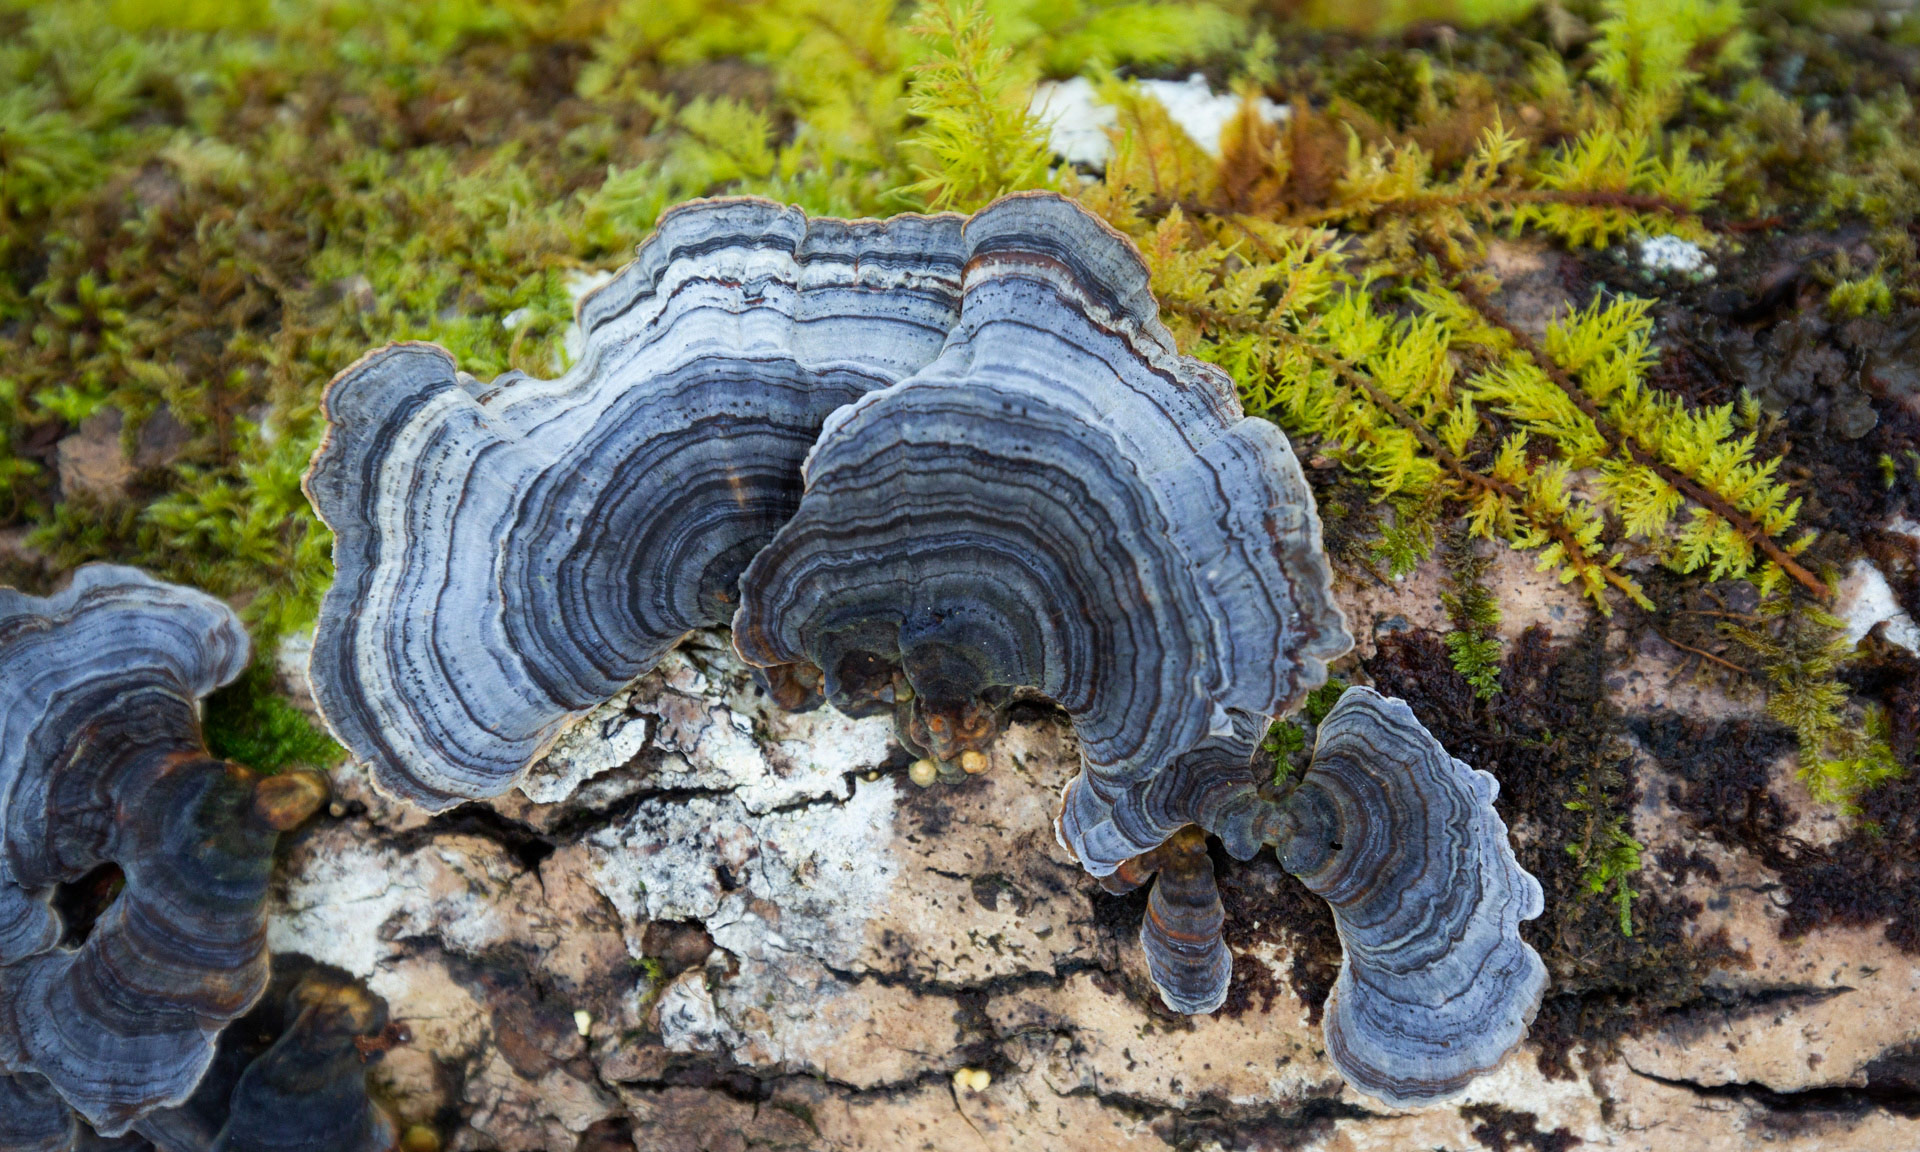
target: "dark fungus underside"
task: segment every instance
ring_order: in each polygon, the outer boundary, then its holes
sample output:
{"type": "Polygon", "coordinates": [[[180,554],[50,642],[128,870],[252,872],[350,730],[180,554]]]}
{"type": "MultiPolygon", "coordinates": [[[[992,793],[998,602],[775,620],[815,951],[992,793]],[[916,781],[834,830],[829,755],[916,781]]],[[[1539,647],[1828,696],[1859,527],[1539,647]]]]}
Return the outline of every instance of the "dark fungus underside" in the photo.
{"type": "Polygon", "coordinates": [[[165,1152],[387,1152],[394,1147],[394,1126],[368,1095],[367,1068],[408,1034],[390,1021],[384,1002],[344,971],[295,954],[274,956],[269,988],[252,1009],[222,1032],[215,1058],[191,1097],[181,1105],[149,1113],[134,1130],[165,1152]]]}

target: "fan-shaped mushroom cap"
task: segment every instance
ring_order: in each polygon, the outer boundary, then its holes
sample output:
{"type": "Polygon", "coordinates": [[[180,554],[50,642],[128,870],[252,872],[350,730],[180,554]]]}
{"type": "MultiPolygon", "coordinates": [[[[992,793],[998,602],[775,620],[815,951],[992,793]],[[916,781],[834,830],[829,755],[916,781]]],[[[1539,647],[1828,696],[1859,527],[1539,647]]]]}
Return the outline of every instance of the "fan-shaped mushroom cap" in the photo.
{"type": "Polygon", "coordinates": [[[0,900],[13,924],[26,924],[0,972],[0,1069],[37,1073],[102,1133],[116,1136],[144,1111],[185,1098],[206,1066],[217,1031],[255,999],[265,984],[264,901],[276,833],[312,813],[325,789],[311,774],[289,774],[263,785],[248,769],[208,758],[199,730],[196,699],[244,669],[248,645],[243,627],[223,604],[198,592],[161,583],[133,569],[93,565],[80,570],[69,589],[47,600],[0,590],[0,900]],[[120,866],[126,885],[76,950],[55,949],[60,924],[47,905],[53,888],[109,862],[120,866]]]}
{"type": "Polygon", "coordinates": [[[1282,865],[1331,904],[1345,958],[1325,1007],[1327,1053],[1351,1085],[1397,1107],[1426,1104],[1458,1091],[1520,1043],[1540,1003],[1547,975],[1538,954],[1518,936],[1518,923],[1542,912],[1542,887],[1517,862],[1493,803],[1499,788],[1492,776],[1451,758],[1402,702],[1359,687],[1349,689],[1320,725],[1312,766],[1282,805],[1293,829],[1277,846],[1282,865]]]}
{"type": "Polygon", "coordinates": [[[958,216],[903,216],[885,222],[820,219],[762,200],[693,202],[669,212],[631,265],[579,309],[586,346],[580,363],[552,382],[509,373],[486,386],[461,376],[450,354],[432,345],[399,344],[369,355],[331,383],[324,402],[331,425],[306,480],[310,499],[335,534],[336,579],[322,606],[310,669],[315,696],[330,727],[385,791],[435,810],[505,791],[565,724],[649,668],[689,630],[731,618],[739,573],[799,501],[799,466],[828,413],[869,390],[893,384],[934,358],[956,316],[961,262],[958,216]]]}
{"type": "Polygon", "coordinates": [[[79,1134],[78,1122],[71,1110],[44,1080],[33,1076],[13,1077],[0,1073],[0,1152],[66,1152],[74,1146],[79,1134]]]}
{"type": "Polygon", "coordinates": [[[1189,824],[1140,861],[1140,868],[1157,870],[1139,937],[1147,958],[1151,977],[1165,1004],[1173,1011],[1188,1014],[1209,1014],[1219,1007],[1227,995],[1233,962],[1222,935],[1224,913],[1207,848],[1205,832],[1189,824]]]}
{"type": "Polygon", "coordinates": [[[1232,714],[1281,714],[1324,679],[1324,661],[1351,646],[1330,583],[1311,495],[1284,436],[1270,423],[1245,418],[1225,373],[1179,354],[1158,318],[1143,262],[1128,241],[1065,199],[1022,194],[989,205],[966,225],[967,272],[960,319],[939,358],[902,384],[868,394],[831,417],[808,461],[800,509],[743,575],[734,642],[748,661],[765,667],[805,662],[821,669],[824,694],[842,709],[861,710],[897,668],[913,692],[911,734],[942,760],[991,740],[999,706],[1015,686],[1035,687],[1070,712],[1082,743],[1094,811],[1212,737],[1232,734],[1232,714]]]}

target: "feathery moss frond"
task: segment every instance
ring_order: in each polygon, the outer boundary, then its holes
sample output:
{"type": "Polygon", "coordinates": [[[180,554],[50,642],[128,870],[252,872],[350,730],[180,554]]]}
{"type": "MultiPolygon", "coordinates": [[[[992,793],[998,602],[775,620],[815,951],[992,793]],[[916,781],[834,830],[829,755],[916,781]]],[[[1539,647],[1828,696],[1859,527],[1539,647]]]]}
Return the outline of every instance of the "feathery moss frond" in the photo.
{"type": "Polygon", "coordinates": [[[1666,110],[1678,93],[1701,76],[1693,66],[1701,54],[1715,64],[1731,63],[1748,54],[1748,37],[1742,30],[1743,6],[1740,0],[1605,0],[1595,55],[1594,76],[1624,97],[1646,100],[1657,110],[1666,110]]]}
{"type": "Polygon", "coordinates": [[[1888,721],[1884,710],[1876,706],[1855,707],[1836,673],[1855,653],[1846,636],[1843,621],[1823,611],[1778,594],[1762,602],[1758,625],[1727,623],[1721,630],[1760,657],[1770,683],[1767,713],[1795,731],[1800,747],[1800,774],[1817,800],[1857,812],[1860,794],[1903,771],[1890,746],[1888,721]]]}
{"type": "Polygon", "coordinates": [[[1452,526],[1445,535],[1445,588],[1441,602],[1454,629],[1443,637],[1453,666],[1468,682],[1480,698],[1490,698],[1499,692],[1502,652],[1497,629],[1501,617],[1496,599],[1483,580],[1489,561],[1474,550],[1473,532],[1469,523],[1452,526]]]}
{"type": "Polygon", "coordinates": [[[906,107],[924,123],[906,142],[920,179],[904,189],[932,208],[972,211],[1006,192],[1047,186],[1051,159],[1044,133],[1029,109],[1028,89],[1011,70],[1012,49],[994,44],[993,23],[980,0],[947,0],[925,6],[911,31],[929,44],[932,56],[915,67],[906,107]]]}

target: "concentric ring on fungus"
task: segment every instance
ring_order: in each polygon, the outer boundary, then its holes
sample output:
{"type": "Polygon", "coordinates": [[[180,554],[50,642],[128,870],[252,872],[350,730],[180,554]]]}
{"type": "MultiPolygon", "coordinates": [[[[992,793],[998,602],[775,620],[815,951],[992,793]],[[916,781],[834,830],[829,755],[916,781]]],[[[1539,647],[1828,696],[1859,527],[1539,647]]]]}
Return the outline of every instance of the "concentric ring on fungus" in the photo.
{"type": "Polygon", "coordinates": [[[78,1121],[73,1112],[45,1080],[36,1076],[11,1076],[0,1073],[0,1148],[10,1152],[69,1152],[79,1135],[78,1121]]]}
{"type": "Polygon", "coordinates": [[[209,757],[198,726],[197,699],[242,672],[249,654],[246,632],[227,606],[202,593],[157,581],[134,569],[96,564],[79,569],[68,589],[46,600],[0,589],[0,926],[0,1070],[39,1077],[104,1135],[118,1136],[143,1113],[185,1099],[206,1069],[219,1031],[257,998],[266,983],[265,898],[277,835],[310,815],[325,798],[325,784],[307,772],[265,777],[209,757]],[[61,923],[49,903],[55,889],[110,863],[122,870],[125,885],[75,948],[60,948],[61,923]]]}
{"type": "Polygon", "coordinates": [[[435,811],[504,792],[568,723],[650,668],[691,629],[725,623],[735,610],[738,574],[798,504],[800,464],[829,413],[864,393],[901,380],[937,355],[956,316],[962,258],[959,216],[901,216],[883,222],[816,219],[766,200],[695,201],[668,211],[633,263],[580,306],[585,352],[574,368],[551,382],[509,372],[487,385],[462,375],[446,350],[408,343],[373,352],[333,381],[323,401],[330,426],[305,482],[313,505],[335,534],[336,579],[320,610],[310,671],[316,698],[329,726],[384,791],[435,811]]]}

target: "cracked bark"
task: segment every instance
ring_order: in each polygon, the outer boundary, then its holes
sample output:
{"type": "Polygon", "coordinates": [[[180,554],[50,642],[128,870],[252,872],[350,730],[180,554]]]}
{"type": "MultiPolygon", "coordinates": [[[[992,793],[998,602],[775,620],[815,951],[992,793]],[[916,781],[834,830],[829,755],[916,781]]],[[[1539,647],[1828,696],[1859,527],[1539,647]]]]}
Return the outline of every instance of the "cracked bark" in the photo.
{"type": "MultiPolygon", "coordinates": [[[[363,974],[417,1037],[378,1068],[379,1086],[407,1122],[432,1126],[452,1149],[660,1150],[831,1149],[1192,1149],[1481,1148],[1532,1137],[1671,1152],[1728,1147],[1765,1131],[1781,1147],[1849,1147],[1864,1139],[1914,1142],[1920,1064],[1900,1044],[1920,1043],[1920,968],[1873,952],[1876,975],[1816,969],[1801,961],[1830,942],[1787,949],[1771,936],[1765,867],[1712,844],[1723,877],[1700,902],[1725,902],[1756,967],[1727,978],[1575,1081],[1550,1080],[1526,1049],[1459,1101],[1415,1114],[1390,1111],[1346,1088],[1328,1063],[1292,975],[1305,930],[1255,896],[1291,883],[1267,862],[1232,866],[1226,880],[1249,895],[1233,938],[1238,994],[1218,1016],[1188,1020],[1164,1011],[1137,950],[1138,901],[1099,893],[1054,844],[1049,818],[1076,756],[1066,726],[1041,709],[1024,714],[995,749],[990,772],[958,786],[912,787],[886,721],[774,713],[712,638],[588,719],[548,803],[517,794],[429,819],[384,802],[343,766],[336,816],[307,831],[289,851],[271,942],[363,974]],[[1798,1028],[1835,1028],[1889,994],[1899,1001],[1851,1056],[1832,1043],[1826,1071],[1761,1059],[1798,1028]],[[955,1082],[963,1068],[988,1074],[982,1091],[955,1082]]],[[[1681,826],[1669,813],[1647,812],[1648,825],[1681,826]]]]}

